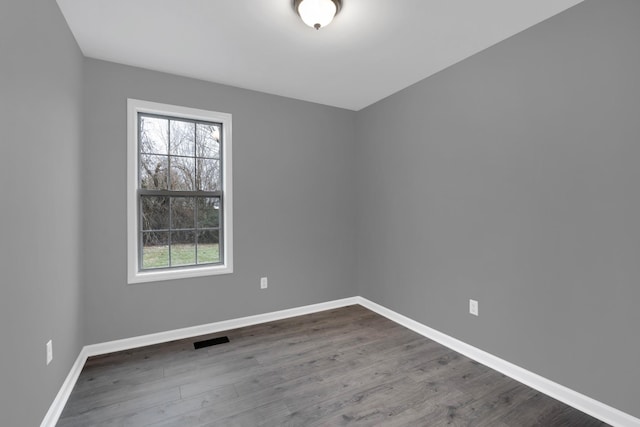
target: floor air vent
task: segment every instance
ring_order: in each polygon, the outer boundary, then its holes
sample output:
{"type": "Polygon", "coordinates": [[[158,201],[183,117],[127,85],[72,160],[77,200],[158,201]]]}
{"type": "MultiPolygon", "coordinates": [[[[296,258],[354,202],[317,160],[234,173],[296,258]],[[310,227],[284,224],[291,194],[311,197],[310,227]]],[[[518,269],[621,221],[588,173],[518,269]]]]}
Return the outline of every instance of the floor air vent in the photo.
{"type": "Polygon", "coordinates": [[[201,341],[195,342],[194,343],[194,347],[196,350],[202,348],[230,342],[227,336],[222,336],[224,337],[219,337],[201,341]]]}

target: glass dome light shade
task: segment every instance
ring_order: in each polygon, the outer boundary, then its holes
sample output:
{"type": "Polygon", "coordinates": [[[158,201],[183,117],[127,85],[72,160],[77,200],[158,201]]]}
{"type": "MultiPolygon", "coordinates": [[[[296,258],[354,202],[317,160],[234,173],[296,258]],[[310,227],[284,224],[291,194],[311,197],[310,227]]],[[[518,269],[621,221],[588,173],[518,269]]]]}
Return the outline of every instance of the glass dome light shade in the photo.
{"type": "Polygon", "coordinates": [[[330,23],[338,12],[338,6],[334,0],[300,0],[297,5],[297,12],[305,24],[311,27],[318,29],[324,27],[330,23]]]}

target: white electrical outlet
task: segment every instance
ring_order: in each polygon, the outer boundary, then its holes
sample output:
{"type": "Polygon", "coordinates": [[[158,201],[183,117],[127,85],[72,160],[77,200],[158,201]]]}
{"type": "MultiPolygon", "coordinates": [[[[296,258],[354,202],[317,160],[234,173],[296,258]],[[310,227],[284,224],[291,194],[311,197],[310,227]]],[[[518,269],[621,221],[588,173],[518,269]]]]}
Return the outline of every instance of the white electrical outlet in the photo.
{"type": "Polygon", "coordinates": [[[469,301],[469,313],[473,315],[478,316],[478,301],[471,299],[469,301]]]}
{"type": "Polygon", "coordinates": [[[267,289],[268,287],[268,281],[267,277],[261,277],[260,280],[260,288],[263,289],[267,289]]]}
{"type": "Polygon", "coordinates": [[[46,344],[46,363],[48,366],[51,362],[53,358],[53,351],[52,344],[52,340],[49,340],[46,344]]]}

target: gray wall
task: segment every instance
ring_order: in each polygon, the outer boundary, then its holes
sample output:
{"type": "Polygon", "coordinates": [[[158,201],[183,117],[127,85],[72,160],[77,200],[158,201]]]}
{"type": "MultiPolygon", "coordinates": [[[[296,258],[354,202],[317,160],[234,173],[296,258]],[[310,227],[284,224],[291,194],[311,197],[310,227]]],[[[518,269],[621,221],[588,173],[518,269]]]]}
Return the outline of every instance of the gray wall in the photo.
{"type": "Polygon", "coordinates": [[[640,2],[634,0],[588,1],[357,113],[358,194],[358,286],[361,295],[459,339],[638,417],[640,341],[637,336],[640,325],[640,192],[640,2]],[[479,299],[479,318],[468,314],[468,298],[479,299]]]}
{"type": "Polygon", "coordinates": [[[0,3],[0,127],[1,131],[0,202],[0,272],[0,426],[34,426],[39,425],[80,351],[82,343],[81,328],[80,233],[80,177],[82,56],[55,2],[50,0],[4,1],[0,3]],[[45,342],[53,338],[54,358],[49,366],[45,366],[45,342]]]}
{"type": "Polygon", "coordinates": [[[84,64],[85,135],[86,143],[83,158],[84,266],[86,324],[85,345],[332,300],[355,295],[355,205],[353,201],[355,112],[89,59],[84,64]],[[234,274],[130,285],[126,284],[126,107],[127,97],[225,112],[233,114],[234,274]],[[259,276],[269,276],[269,290],[259,290],[259,276]]]}

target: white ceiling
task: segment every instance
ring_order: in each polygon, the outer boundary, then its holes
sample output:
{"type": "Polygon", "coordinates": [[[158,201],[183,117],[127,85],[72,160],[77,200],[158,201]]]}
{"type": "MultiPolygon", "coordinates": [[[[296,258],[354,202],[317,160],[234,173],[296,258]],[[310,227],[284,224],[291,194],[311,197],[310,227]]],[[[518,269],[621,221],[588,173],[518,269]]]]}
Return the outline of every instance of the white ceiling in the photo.
{"type": "Polygon", "coordinates": [[[354,110],[359,110],[560,12],[583,0],[343,0],[343,8],[332,24],[318,31],[305,26],[293,10],[291,0],[56,0],[85,56],[354,110]]]}

